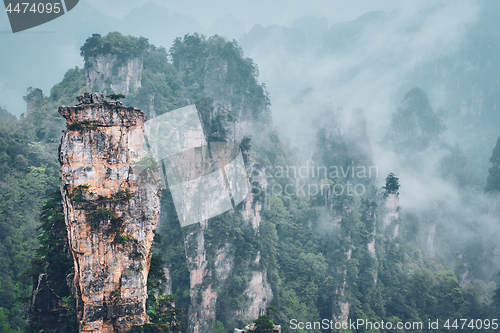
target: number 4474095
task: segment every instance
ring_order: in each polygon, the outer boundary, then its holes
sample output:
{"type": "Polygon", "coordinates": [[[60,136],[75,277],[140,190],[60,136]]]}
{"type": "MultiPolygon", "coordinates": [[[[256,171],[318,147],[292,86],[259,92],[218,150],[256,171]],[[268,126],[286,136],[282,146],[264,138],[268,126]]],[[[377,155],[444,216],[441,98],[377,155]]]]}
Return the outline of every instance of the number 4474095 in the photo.
{"type": "Polygon", "coordinates": [[[53,13],[58,14],[61,10],[60,3],[37,3],[39,4],[33,3],[17,3],[13,9],[11,5],[13,4],[9,3],[6,10],[9,14],[13,12],[21,14],[22,13],[32,12],[33,13],[49,13],[47,14],[53,13]]]}
{"type": "Polygon", "coordinates": [[[452,323],[449,318],[443,326],[448,329],[464,329],[465,327],[473,329],[492,329],[496,330],[499,326],[497,322],[498,319],[492,319],[491,321],[488,319],[480,320],[482,319],[473,320],[475,319],[455,319],[452,323]]]}

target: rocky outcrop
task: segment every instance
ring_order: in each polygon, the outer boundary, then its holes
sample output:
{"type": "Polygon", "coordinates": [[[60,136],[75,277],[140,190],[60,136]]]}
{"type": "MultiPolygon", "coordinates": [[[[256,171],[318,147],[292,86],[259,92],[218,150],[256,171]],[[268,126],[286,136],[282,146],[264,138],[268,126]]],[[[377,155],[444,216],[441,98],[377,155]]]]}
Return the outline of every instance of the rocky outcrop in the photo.
{"type": "Polygon", "coordinates": [[[27,116],[35,109],[41,106],[41,105],[43,101],[43,94],[42,90],[38,88],[34,88],[34,90],[31,86],[27,91],[27,95],[22,98],[27,102],[27,107],[26,116],[27,116]]]}
{"type": "MultiPolygon", "coordinates": [[[[212,328],[216,321],[216,314],[217,302],[224,285],[233,272],[234,264],[234,244],[224,243],[215,251],[212,270],[211,263],[207,259],[207,249],[218,244],[206,244],[205,237],[205,232],[211,232],[207,221],[203,221],[197,230],[192,232],[187,235],[184,243],[188,268],[190,275],[190,292],[191,302],[188,313],[188,332],[193,333],[209,332],[212,328]]],[[[247,273],[249,280],[247,288],[243,291],[242,295],[246,301],[238,308],[234,310],[234,317],[248,321],[252,321],[265,311],[266,306],[273,300],[273,294],[271,286],[267,279],[267,269],[255,271],[249,269],[247,273]]],[[[256,208],[260,209],[260,204],[255,207],[242,210],[240,213],[248,217],[247,223],[257,224],[256,233],[258,229],[258,212],[256,208]]],[[[260,257],[258,253],[256,258],[247,265],[259,266],[260,257]]],[[[244,206],[251,205],[249,198],[244,206]]],[[[229,214],[235,214],[234,210],[229,214]]]]}
{"type": "Polygon", "coordinates": [[[136,92],[141,86],[141,82],[143,66],[143,61],[142,57],[131,58],[125,61],[120,61],[116,55],[104,54],[89,59],[90,66],[87,69],[87,85],[90,89],[99,91],[106,94],[113,93],[127,95],[131,92],[136,92]]]}
{"type": "Polygon", "coordinates": [[[227,87],[225,82],[227,77],[228,61],[219,56],[209,56],[206,60],[205,68],[204,70],[205,74],[204,81],[205,93],[213,98],[215,105],[219,104],[230,108],[232,103],[228,100],[227,95],[232,95],[232,86],[227,87]]]}
{"type": "MultiPolygon", "coordinates": [[[[198,143],[194,147],[200,146],[200,138],[204,138],[213,133],[215,125],[220,125],[221,141],[240,141],[244,135],[256,130],[257,121],[264,123],[268,120],[270,112],[264,90],[257,82],[249,84],[252,88],[241,89],[242,81],[231,76],[231,60],[215,55],[207,55],[207,58],[201,61],[200,76],[198,82],[204,94],[213,99],[210,113],[204,123],[206,133],[193,131],[187,133],[186,141],[198,143]],[[253,103],[253,99],[260,102],[253,103]]],[[[232,279],[234,261],[234,248],[229,239],[221,238],[219,244],[213,244],[215,251],[211,252],[211,245],[205,233],[212,232],[209,220],[200,221],[199,228],[185,235],[184,243],[187,267],[190,275],[190,303],[187,310],[188,332],[209,332],[216,320],[216,306],[224,287],[224,281],[232,279]]],[[[87,68],[88,85],[91,89],[128,95],[129,91],[137,91],[141,83],[142,60],[131,58],[127,62],[111,55],[101,55],[94,58],[89,58],[87,68]]],[[[242,312],[241,318],[252,321],[256,318],[250,315],[262,312],[272,299],[272,294],[266,271],[259,268],[248,268],[247,272],[237,272],[247,276],[249,285],[245,292],[245,309],[233,309],[242,312]]],[[[258,233],[261,216],[262,203],[249,197],[237,210],[233,209],[226,214],[236,214],[253,227],[255,237],[259,237],[258,233]]],[[[185,67],[191,65],[188,60],[180,57],[178,67],[179,74],[190,72],[185,67]]],[[[149,98],[149,116],[155,116],[155,97],[151,94],[149,98]]],[[[253,257],[248,265],[254,267],[259,267],[259,259],[253,257]]],[[[159,149],[154,141],[150,148],[152,155],[159,149]]],[[[167,263],[166,276],[175,268],[167,263]]],[[[259,133],[263,127],[259,125],[259,133]]]]}
{"type": "Polygon", "coordinates": [[[423,253],[431,257],[435,255],[434,241],[436,230],[437,219],[441,214],[437,207],[437,203],[435,203],[435,207],[430,209],[422,210],[419,214],[419,233],[420,247],[423,253]]]}
{"type": "Polygon", "coordinates": [[[349,302],[347,298],[347,263],[351,258],[352,254],[352,250],[348,250],[345,254],[346,258],[344,265],[338,268],[338,272],[342,280],[336,287],[334,292],[332,312],[332,317],[335,322],[339,322],[344,323],[348,322],[349,315],[350,311],[350,306],[349,302]]]}
{"type": "Polygon", "coordinates": [[[199,230],[186,236],[185,247],[189,273],[190,271],[190,290],[191,302],[188,315],[188,332],[196,332],[194,333],[209,331],[215,322],[215,307],[217,299],[217,293],[213,291],[211,285],[203,285],[204,279],[211,273],[207,268],[206,252],[205,248],[203,232],[199,230]]]}
{"type": "Polygon", "coordinates": [[[145,117],[141,110],[131,107],[124,107],[118,102],[106,102],[100,94],[88,94],[78,98],[79,105],[59,108],[59,113],[66,119],[67,128],[62,137],[59,151],[62,179],[62,193],[69,246],[74,259],[74,283],[80,332],[128,332],[135,326],[144,324],[149,320],[144,310],[147,296],[146,283],[149,270],[153,232],[159,217],[161,193],[157,184],[157,170],[146,168],[140,175],[135,173],[133,167],[143,158],[144,128],[145,117]]]}
{"type": "MultiPolygon", "coordinates": [[[[243,305],[241,310],[236,311],[236,315],[241,317],[246,321],[250,321],[265,313],[265,305],[272,300],[273,295],[271,287],[267,280],[267,270],[262,271],[255,271],[251,272],[251,277],[248,288],[244,291],[243,295],[247,297],[248,301],[243,305]]],[[[255,263],[259,263],[260,258],[258,257],[255,263]]]]}
{"type": "MultiPolygon", "coordinates": [[[[255,188],[264,191],[267,189],[268,185],[267,177],[263,168],[257,168],[257,164],[254,164],[252,153],[252,139],[246,136],[241,142],[243,156],[245,163],[248,182],[248,188],[252,189],[255,188]]],[[[241,212],[243,219],[252,224],[252,227],[257,233],[261,222],[261,212],[263,208],[263,204],[261,201],[255,200],[253,193],[249,195],[244,203],[244,208],[241,212]]]]}
{"type": "MultiPolygon", "coordinates": [[[[365,224],[367,229],[368,235],[367,242],[368,240],[367,249],[369,254],[373,260],[373,265],[371,268],[371,275],[372,273],[374,283],[377,283],[378,277],[378,261],[376,248],[377,232],[377,219],[376,206],[375,202],[370,200],[367,203],[366,209],[363,214],[364,215],[362,220],[365,224]]],[[[370,269],[370,267],[366,267],[366,269],[370,269]]]]}
{"type": "Polygon", "coordinates": [[[59,281],[52,276],[46,274],[40,274],[38,280],[36,288],[33,293],[32,312],[31,320],[32,326],[37,332],[52,333],[64,333],[72,331],[70,326],[71,320],[71,313],[68,312],[68,307],[70,306],[60,294],[61,285],[61,281],[59,281]]]}

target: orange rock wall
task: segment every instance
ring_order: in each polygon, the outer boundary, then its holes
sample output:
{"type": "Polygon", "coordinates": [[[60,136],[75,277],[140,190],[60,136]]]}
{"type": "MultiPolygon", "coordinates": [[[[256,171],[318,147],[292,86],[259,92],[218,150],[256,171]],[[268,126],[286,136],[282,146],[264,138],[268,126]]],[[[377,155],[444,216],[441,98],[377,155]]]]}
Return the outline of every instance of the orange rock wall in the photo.
{"type": "Polygon", "coordinates": [[[60,168],[62,176],[62,191],[69,245],[74,259],[75,274],[74,281],[77,297],[77,312],[81,332],[128,332],[134,326],[146,323],[145,303],[147,298],[147,279],[151,256],[151,246],[154,236],[153,231],[159,218],[161,192],[155,181],[155,171],[151,170],[148,178],[133,173],[133,165],[143,157],[144,129],[145,116],[140,109],[121,106],[120,102],[106,102],[100,94],[87,95],[79,99],[80,105],[69,107],[60,107],[59,112],[67,121],[68,129],[64,132],[59,149],[60,168]]]}

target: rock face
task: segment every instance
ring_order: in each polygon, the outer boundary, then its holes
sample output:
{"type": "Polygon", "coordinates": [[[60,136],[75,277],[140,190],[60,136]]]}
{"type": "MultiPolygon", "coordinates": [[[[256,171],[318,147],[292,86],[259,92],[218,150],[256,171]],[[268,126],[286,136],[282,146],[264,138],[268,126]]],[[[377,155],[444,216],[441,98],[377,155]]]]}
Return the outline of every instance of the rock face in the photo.
{"type": "MultiPolygon", "coordinates": [[[[398,210],[399,200],[398,195],[394,193],[389,193],[386,198],[384,204],[385,212],[384,210],[383,221],[383,229],[387,228],[392,222],[398,220],[399,218],[399,208],[398,210]]],[[[397,237],[397,235],[393,235],[395,236],[391,238],[393,238],[397,237]]]]}
{"type": "MultiPolygon", "coordinates": [[[[187,332],[194,333],[210,332],[216,321],[216,311],[222,289],[234,270],[234,252],[232,244],[227,243],[216,251],[213,271],[209,269],[208,265],[204,231],[207,231],[207,223],[202,223],[200,229],[187,235],[185,242],[186,257],[190,274],[190,290],[191,302],[188,313],[188,327],[187,332]],[[217,283],[212,282],[216,279],[212,276],[215,272],[217,283]]],[[[254,270],[248,270],[249,280],[248,286],[241,295],[245,298],[245,302],[231,313],[231,317],[250,322],[265,312],[265,308],[273,300],[273,292],[270,284],[267,280],[267,268],[260,271],[254,270]]],[[[260,261],[260,255],[251,263],[258,265],[260,261]]]]}
{"type": "Polygon", "coordinates": [[[141,81],[143,65],[143,59],[138,57],[129,59],[124,62],[119,62],[116,55],[106,54],[89,59],[90,66],[87,70],[87,86],[95,90],[102,91],[106,93],[113,93],[126,95],[130,92],[136,92],[141,86],[141,81]]]}
{"type": "MultiPolygon", "coordinates": [[[[206,234],[213,232],[209,219],[200,222],[199,228],[186,235],[184,245],[188,270],[190,274],[190,303],[188,311],[188,322],[187,333],[195,333],[210,332],[216,321],[216,312],[219,302],[223,301],[225,285],[234,277],[235,269],[235,252],[237,245],[231,242],[225,237],[221,237],[220,244],[212,243],[206,239],[206,234]],[[217,249],[212,255],[209,250],[213,247],[217,249]],[[213,262],[207,259],[213,255],[213,262]]],[[[233,309],[229,317],[247,322],[252,321],[264,312],[266,307],[273,300],[273,292],[270,284],[267,279],[267,269],[253,269],[249,266],[258,266],[260,262],[260,252],[256,257],[246,263],[247,267],[245,271],[248,281],[248,286],[242,291],[242,296],[245,300],[238,308],[233,309]]],[[[235,220],[240,213],[245,224],[251,226],[253,237],[259,237],[259,225],[261,220],[260,213],[262,206],[250,193],[243,203],[241,210],[232,210],[228,212],[235,220]]],[[[252,171],[251,164],[251,148],[243,152],[247,166],[247,179],[249,183],[252,171]]],[[[262,183],[266,183],[265,174],[262,174],[262,183]]],[[[191,133],[195,138],[197,133],[191,133]]]]}
{"type": "Polygon", "coordinates": [[[101,94],[88,94],[78,98],[80,105],[69,107],[59,107],[59,113],[67,120],[67,129],[62,136],[59,153],[62,177],[62,193],[69,244],[74,260],[77,314],[81,332],[128,332],[135,326],[144,324],[149,320],[144,310],[147,294],[147,279],[151,256],[151,247],[154,236],[153,231],[158,221],[160,208],[160,191],[157,183],[157,171],[149,167],[139,175],[134,173],[133,167],[143,156],[144,130],[145,117],[141,110],[131,107],[124,107],[118,102],[105,102],[101,94]]]}
{"type": "Polygon", "coordinates": [[[36,328],[43,328],[42,330],[36,331],[41,332],[54,333],[71,332],[67,312],[63,299],[58,295],[58,291],[61,286],[59,281],[55,281],[47,274],[40,274],[38,279],[37,286],[33,294],[33,315],[31,319],[31,323],[36,323],[36,328]]]}
{"type": "Polygon", "coordinates": [[[435,255],[434,239],[438,216],[441,214],[436,203],[435,207],[424,210],[419,213],[420,245],[422,252],[431,257],[435,255]]]}
{"type": "Polygon", "coordinates": [[[27,96],[22,97],[26,101],[27,105],[26,115],[29,115],[32,110],[40,106],[43,100],[43,93],[41,89],[36,88],[34,89],[30,87],[27,92],[27,96]]]}

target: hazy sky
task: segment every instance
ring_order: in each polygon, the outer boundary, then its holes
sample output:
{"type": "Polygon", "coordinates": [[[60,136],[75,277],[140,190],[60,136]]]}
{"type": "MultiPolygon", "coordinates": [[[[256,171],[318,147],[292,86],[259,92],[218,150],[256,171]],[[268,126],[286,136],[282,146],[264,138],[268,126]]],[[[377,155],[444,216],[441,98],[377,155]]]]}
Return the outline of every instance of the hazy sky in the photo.
{"type": "MultiPolygon", "coordinates": [[[[324,16],[332,23],[353,19],[368,11],[377,10],[391,11],[400,7],[401,1],[395,0],[313,0],[309,1],[271,0],[238,1],[230,0],[211,1],[197,0],[182,0],[168,1],[154,0],[155,3],[165,6],[171,13],[176,12],[195,17],[205,28],[209,28],[215,19],[231,13],[238,19],[244,20],[248,29],[256,23],[264,25],[278,24],[288,26],[297,18],[305,15],[324,16]]],[[[134,8],[141,6],[150,0],[86,0],[94,7],[109,15],[121,18],[134,8]]]]}
{"type": "MultiPolygon", "coordinates": [[[[25,104],[22,98],[29,86],[41,88],[47,96],[52,86],[61,80],[66,70],[75,66],[82,66],[82,60],[79,56],[79,48],[86,38],[93,33],[105,34],[110,31],[120,31],[126,34],[145,35],[155,44],[159,44],[159,37],[163,32],[166,36],[160,43],[168,48],[175,37],[179,37],[198,30],[209,35],[216,33],[236,39],[249,30],[257,23],[267,26],[275,24],[289,26],[299,17],[309,15],[327,18],[328,24],[353,19],[369,11],[376,10],[392,11],[398,8],[398,1],[390,0],[327,1],[323,0],[309,1],[266,0],[246,1],[206,1],[198,0],[152,1],[165,8],[156,14],[160,17],[164,14],[181,16],[175,19],[176,26],[168,31],[150,31],[152,36],[148,36],[150,26],[154,26],[154,22],[146,22],[146,26],[139,21],[121,20],[131,11],[138,8],[151,1],[143,0],[80,0],[79,5],[66,15],[35,28],[15,34],[11,33],[6,13],[0,13],[0,44],[2,48],[0,55],[0,106],[4,106],[12,113],[18,116],[25,111],[25,104]],[[224,27],[219,29],[222,17],[224,27]],[[189,25],[197,26],[189,30],[189,25]],[[184,26],[178,23],[184,21],[184,26]]],[[[164,20],[173,20],[171,16],[164,20]]]]}

